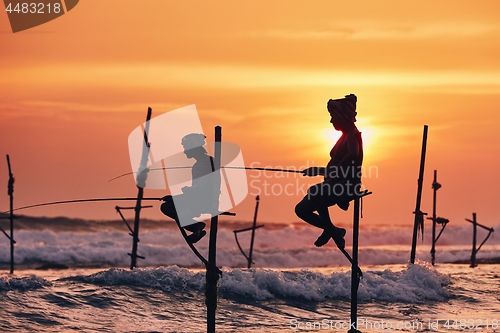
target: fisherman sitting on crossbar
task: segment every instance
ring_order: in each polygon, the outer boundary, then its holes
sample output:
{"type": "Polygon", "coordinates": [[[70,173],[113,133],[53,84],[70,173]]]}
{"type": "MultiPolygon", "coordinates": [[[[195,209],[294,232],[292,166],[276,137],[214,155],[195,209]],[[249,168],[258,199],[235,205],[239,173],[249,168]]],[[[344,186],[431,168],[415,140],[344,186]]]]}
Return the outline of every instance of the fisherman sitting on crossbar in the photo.
{"type": "Polygon", "coordinates": [[[323,229],[322,233],[314,243],[318,247],[325,245],[332,237],[338,247],[344,249],[346,229],[335,227],[331,221],[328,208],[336,204],[343,210],[348,210],[349,202],[361,194],[361,168],[363,156],[363,149],[361,135],[354,123],[356,119],[356,105],[357,99],[355,95],[351,94],[341,99],[329,100],[327,107],[331,117],[330,121],[335,129],[343,133],[330,152],[330,160],[326,167],[311,167],[303,171],[304,176],[324,176],[324,181],[309,188],[306,196],[295,207],[296,215],[313,226],[323,229]]]}
{"type": "Polygon", "coordinates": [[[206,138],[204,134],[191,133],[182,138],[182,143],[186,157],[195,159],[196,161],[192,168],[192,186],[186,186],[181,189],[183,193],[175,196],[169,195],[162,198],[164,202],[160,208],[163,214],[175,220],[181,226],[185,229],[193,233],[186,238],[191,243],[196,243],[206,235],[205,227],[205,223],[194,220],[204,214],[218,214],[217,210],[218,206],[218,197],[214,192],[214,182],[217,181],[217,175],[214,171],[213,157],[208,154],[204,147],[206,138]]]}

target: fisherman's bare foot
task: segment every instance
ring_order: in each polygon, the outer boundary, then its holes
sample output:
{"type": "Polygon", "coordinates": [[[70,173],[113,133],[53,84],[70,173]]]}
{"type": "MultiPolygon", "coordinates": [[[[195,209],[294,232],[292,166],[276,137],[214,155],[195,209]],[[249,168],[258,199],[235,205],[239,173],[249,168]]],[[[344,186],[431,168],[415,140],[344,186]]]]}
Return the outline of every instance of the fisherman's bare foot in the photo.
{"type": "Polygon", "coordinates": [[[202,231],[196,232],[188,236],[187,237],[188,242],[192,244],[196,243],[202,238],[206,235],[206,231],[204,230],[200,230],[202,231]]]}
{"type": "Polygon", "coordinates": [[[184,229],[185,229],[194,233],[195,233],[199,232],[205,228],[206,224],[203,222],[199,222],[193,219],[192,218],[192,223],[184,227],[184,229]]]}
{"type": "Polygon", "coordinates": [[[345,240],[344,238],[346,234],[346,230],[342,228],[335,228],[335,231],[332,236],[333,239],[339,249],[344,249],[345,247],[345,240]]]}
{"type": "Polygon", "coordinates": [[[202,229],[204,229],[206,225],[205,223],[196,221],[196,223],[186,226],[185,229],[190,231],[193,233],[192,234],[186,237],[187,241],[193,244],[197,242],[206,235],[206,231],[202,229]]]}
{"type": "Polygon", "coordinates": [[[328,242],[332,237],[332,233],[324,229],[322,233],[313,244],[317,247],[321,247],[328,243],[328,242]]]}

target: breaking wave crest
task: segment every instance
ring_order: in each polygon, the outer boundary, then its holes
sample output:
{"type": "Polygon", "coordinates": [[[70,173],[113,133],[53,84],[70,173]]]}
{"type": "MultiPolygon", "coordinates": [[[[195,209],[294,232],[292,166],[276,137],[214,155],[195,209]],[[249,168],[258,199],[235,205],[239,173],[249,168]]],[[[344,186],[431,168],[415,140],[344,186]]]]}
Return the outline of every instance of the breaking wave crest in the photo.
{"type": "Polygon", "coordinates": [[[22,291],[42,288],[44,287],[48,287],[52,286],[52,283],[42,278],[35,275],[24,277],[20,277],[0,276],[0,291],[14,290],[18,290],[22,291]]]}
{"type": "MultiPolygon", "coordinates": [[[[294,299],[308,301],[323,301],[329,299],[349,300],[350,296],[351,272],[336,272],[329,274],[325,274],[304,269],[297,271],[281,271],[266,269],[236,269],[225,269],[219,282],[219,295],[225,298],[242,298],[259,301],[273,299],[294,299]]],[[[412,303],[422,303],[428,301],[444,301],[450,298],[446,286],[451,283],[449,278],[426,266],[416,265],[409,265],[406,269],[396,272],[390,270],[365,272],[359,286],[358,295],[360,301],[368,302],[375,301],[412,303]]],[[[92,284],[112,286],[134,286],[157,289],[166,292],[183,293],[196,291],[202,294],[205,286],[205,272],[193,272],[187,269],[174,266],[165,267],[128,270],[114,268],[87,276],[74,276],[61,280],[72,280],[92,284]]]]}

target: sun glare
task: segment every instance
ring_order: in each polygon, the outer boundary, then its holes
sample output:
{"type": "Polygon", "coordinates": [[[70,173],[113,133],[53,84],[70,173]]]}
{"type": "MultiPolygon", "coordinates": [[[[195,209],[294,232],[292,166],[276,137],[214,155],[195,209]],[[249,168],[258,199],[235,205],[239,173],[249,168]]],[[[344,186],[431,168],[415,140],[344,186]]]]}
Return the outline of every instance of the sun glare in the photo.
{"type": "MultiPolygon", "coordinates": [[[[372,155],[372,150],[375,149],[374,144],[376,140],[376,132],[374,128],[370,126],[358,126],[359,131],[362,133],[364,155],[372,155]]],[[[324,149],[327,151],[331,150],[331,149],[341,136],[341,132],[331,128],[323,130],[323,139],[325,143],[324,149]]]]}
{"type": "Polygon", "coordinates": [[[341,132],[336,130],[333,128],[329,128],[322,131],[322,137],[321,141],[323,142],[322,149],[322,154],[328,154],[332,148],[341,136],[341,132]]]}

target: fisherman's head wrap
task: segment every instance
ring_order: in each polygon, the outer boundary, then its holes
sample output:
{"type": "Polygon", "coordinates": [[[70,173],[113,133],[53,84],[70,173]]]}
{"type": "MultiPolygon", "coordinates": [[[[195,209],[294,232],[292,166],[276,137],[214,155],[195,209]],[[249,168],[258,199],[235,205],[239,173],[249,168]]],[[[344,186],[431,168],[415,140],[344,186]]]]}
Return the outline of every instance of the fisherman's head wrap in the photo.
{"type": "Polygon", "coordinates": [[[343,122],[355,122],[357,113],[356,108],[357,97],[353,94],[350,94],[340,99],[330,99],[327,104],[327,108],[332,118],[339,120],[343,122]]]}
{"type": "Polygon", "coordinates": [[[183,137],[181,142],[183,146],[186,150],[204,146],[205,144],[205,140],[206,136],[202,134],[195,133],[191,133],[183,137]]]}

